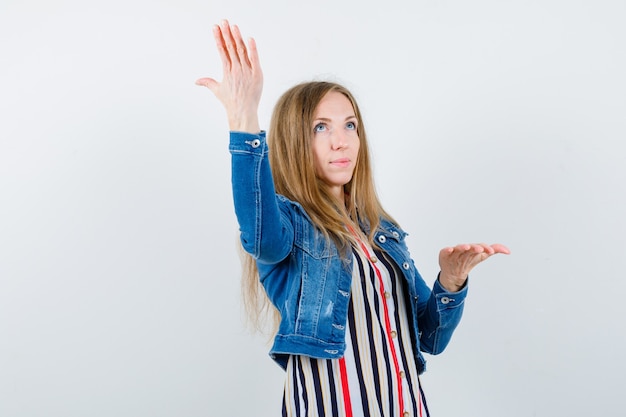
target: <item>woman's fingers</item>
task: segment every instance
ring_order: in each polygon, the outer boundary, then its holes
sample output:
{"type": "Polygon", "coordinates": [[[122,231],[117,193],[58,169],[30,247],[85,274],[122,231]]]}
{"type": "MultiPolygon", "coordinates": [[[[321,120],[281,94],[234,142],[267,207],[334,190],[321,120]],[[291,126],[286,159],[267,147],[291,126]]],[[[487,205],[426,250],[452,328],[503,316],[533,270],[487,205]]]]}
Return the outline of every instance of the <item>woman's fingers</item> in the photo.
{"type": "Polygon", "coordinates": [[[261,73],[260,61],[259,58],[257,49],[256,42],[253,38],[250,38],[248,42],[248,55],[253,72],[261,73]]]}
{"type": "Polygon", "coordinates": [[[255,40],[250,38],[247,47],[242,36],[238,25],[231,25],[227,20],[223,20],[219,25],[214,25],[213,29],[213,33],[218,51],[223,64],[224,74],[244,72],[250,71],[254,73],[261,73],[258,54],[255,40]]]}
{"type": "Polygon", "coordinates": [[[453,254],[460,255],[467,252],[477,254],[484,253],[490,255],[499,253],[504,254],[510,254],[510,250],[504,245],[500,244],[495,244],[489,245],[485,243],[476,243],[472,244],[459,244],[453,247],[444,248],[445,251],[450,254],[455,253],[453,254]]]}
{"type": "Polygon", "coordinates": [[[242,61],[240,57],[238,49],[240,48],[236,36],[241,36],[238,29],[233,24],[232,28],[230,24],[227,20],[223,20],[219,25],[214,25],[212,30],[218,52],[222,61],[225,74],[228,72],[235,66],[239,66],[242,61]],[[236,35],[233,35],[233,31],[235,31],[236,35]]]}
{"type": "Polygon", "coordinates": [[[240,31],[237,25],[233,25],[231,28],[238,60],[241,65],[245,67],[250,67],[251,65],[246,47],[241,35],[240,31]]]}
{"type": "Polygon", "coordinates": [[[223,65],[223,69],[225,73],[230,70],[231,65],[231,61],[227,51],[225,42],[220,25],[214,25],[212,29],[217,49],[221,59],[223,65]]]}
{"type": "Polygon", "coordinates": [[[230,63],[231,70],[235,66],[241,66],[246,60],[241,60],[239,55],[237,41],[233,33],[233,29],[237,32],[234,25],[232,27],[227,20],[222,20],[220,28],[222,37],[224,44],[230,63]]]}
{"type": "Polygon", "coordinates": [[[440,251],[440,265],[442,269],[448,271],[451,275],[460,276],[465,276],[477,265],[495,254],[509,254],[510,250],[506,246],[499,244],[488,245],[484,243],[477,243],[473,244],[460,244],[453,247],[449,247],[445,248],[440,251]]]}
{"type": "Polygon", "coordinates": [[[506,254],[510,254],[510,252],[509,248],[504,245],[500,244],[494,244],[490,246],[494,249],[495,253],[506,254]]]}

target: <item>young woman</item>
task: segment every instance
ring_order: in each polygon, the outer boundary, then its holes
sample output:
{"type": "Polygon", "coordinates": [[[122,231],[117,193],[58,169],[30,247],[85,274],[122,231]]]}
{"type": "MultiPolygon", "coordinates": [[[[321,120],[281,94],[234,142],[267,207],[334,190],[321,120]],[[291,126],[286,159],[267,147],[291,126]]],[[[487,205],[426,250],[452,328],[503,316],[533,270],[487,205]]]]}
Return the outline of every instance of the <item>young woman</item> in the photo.
{"type": "Polygon", "coordinates": [[[221,83],[209,77],[198,79],[197,84],[208,87],[224,105],[229,121],[234,205],[241,232],[241,242],[251,261],[243,280],[253,296],[248,302],[263,307],[255,295],[269,301],[277,313],[277,328],[270,354],[275,361],[287,371],[282,416],[422,416],[428,413],[418,376],[426,369],[421,351],[436,354],[443,351],[460,319],[467,290],[467,276],[474,266],[497,253],[509,254],[504,245],[464,244],[442,249],[439,255],[440,273],[432,289],[427,286],[414,265],[405,243],[406,234],[380,204],[374,188],[366,133],[357,103],[349,91],[340,85],[327,82],[307,82],[292,87],[279,100],[274,110],[268,134],[260,129],[257,112],[262,90],[263,77],[254,39],[245,44],[238,28],[224,21],[212,29],[225,71],[221,83]],[[254,292],[260,282],[263,291],[254,292]]]}

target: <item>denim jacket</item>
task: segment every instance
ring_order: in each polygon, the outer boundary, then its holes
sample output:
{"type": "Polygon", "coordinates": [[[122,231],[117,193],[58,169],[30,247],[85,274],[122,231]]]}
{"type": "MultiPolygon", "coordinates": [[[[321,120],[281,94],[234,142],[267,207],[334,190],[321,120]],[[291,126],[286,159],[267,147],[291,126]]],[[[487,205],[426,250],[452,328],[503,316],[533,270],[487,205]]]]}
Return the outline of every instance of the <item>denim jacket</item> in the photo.
{"type": "MultiPolygon", "coordinates": [[[[269,164],[265,132],[254,134],[231,131],[229,149],[232,156],[232,182],[235,210],[240,228],[240,238],[244,249],[255,258],[261,282],[270,300],[280,312],[281,321],[269,355],[285,369],[289,355],[296,354],[326,359],[341,358],[346,348],[345,335],[352,275],[352,257],[341,257],[336,246],[317,231],[308,215],[298,203],[276,194],[269,164]]],[[[436,280],[432,290],[427,286],[414,265],[405,242],[406,233],[397,226],[383,219],[375,235],[376,242],[399,266],[404,275],[407,301],[410,307],[415,356],[420,374],[425,370],[425,361],[420,351],[436,355],[444,350],[460,320],[468,287],[454,293],[447,292],[436,280]]]]}

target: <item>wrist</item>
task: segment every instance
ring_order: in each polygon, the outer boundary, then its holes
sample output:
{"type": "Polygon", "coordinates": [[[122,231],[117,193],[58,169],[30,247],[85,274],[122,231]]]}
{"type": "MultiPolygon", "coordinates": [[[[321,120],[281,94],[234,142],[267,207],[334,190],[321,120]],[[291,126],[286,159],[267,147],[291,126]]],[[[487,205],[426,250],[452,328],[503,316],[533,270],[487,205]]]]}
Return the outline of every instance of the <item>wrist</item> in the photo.
{"type": "Polygon", "coordinates": [[[438,280],[440,284],[446,291],[451,292],[457,292],[462,290],[466,286],[468,277],[459,278],[445,274],[441,272],[439,274],[438,280]]]}
{"type": "Polygon", "coordinates": [[[258,114],[255,107],[254,109],[240,109],[228,112],[228,117],[229,129],[232,131],[237,131],[257,134],[260,130],[258,114]]]}
{"type": "Polygon", "coordinates": [[[243,119],[229,120],[229,130],[232,131],[251,133],[255,134],[260,132],[260,125],[257,118],[253,119],[243,119]]]}

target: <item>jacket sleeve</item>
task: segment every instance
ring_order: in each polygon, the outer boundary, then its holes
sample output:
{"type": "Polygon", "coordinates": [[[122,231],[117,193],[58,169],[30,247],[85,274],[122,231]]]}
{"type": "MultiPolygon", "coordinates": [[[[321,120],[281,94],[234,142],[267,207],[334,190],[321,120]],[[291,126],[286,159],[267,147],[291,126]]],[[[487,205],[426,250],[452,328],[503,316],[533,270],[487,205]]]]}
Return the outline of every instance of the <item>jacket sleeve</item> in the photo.
{"type": "Polygon", "coordinates": [[[282,260],[289,254],[293,244],[294,234],[293,227],[287,213],[282,213],[278,201],[275,190],[268,158],[268,151],[265,132],[254,134],[232,131],[230,135],[229,150],[231,154],[231,178],[235,211],[240,230],[240,237],[243,248],[259,262],[264,263],[276,263],[282,260]]]}
{"type": "Polygon", "coordinates": [[[437,278],[434,284],[432,291],[428,289],[425,298],[425,302],[418,304],[418,324],[420,331],[420,349],[425,352],[435,355],[440,353],[445,349],[449,342],[455,329],[460,322],[468,289],[467,283],[460,291],[451,293],[444,289],[437,278]]]}

